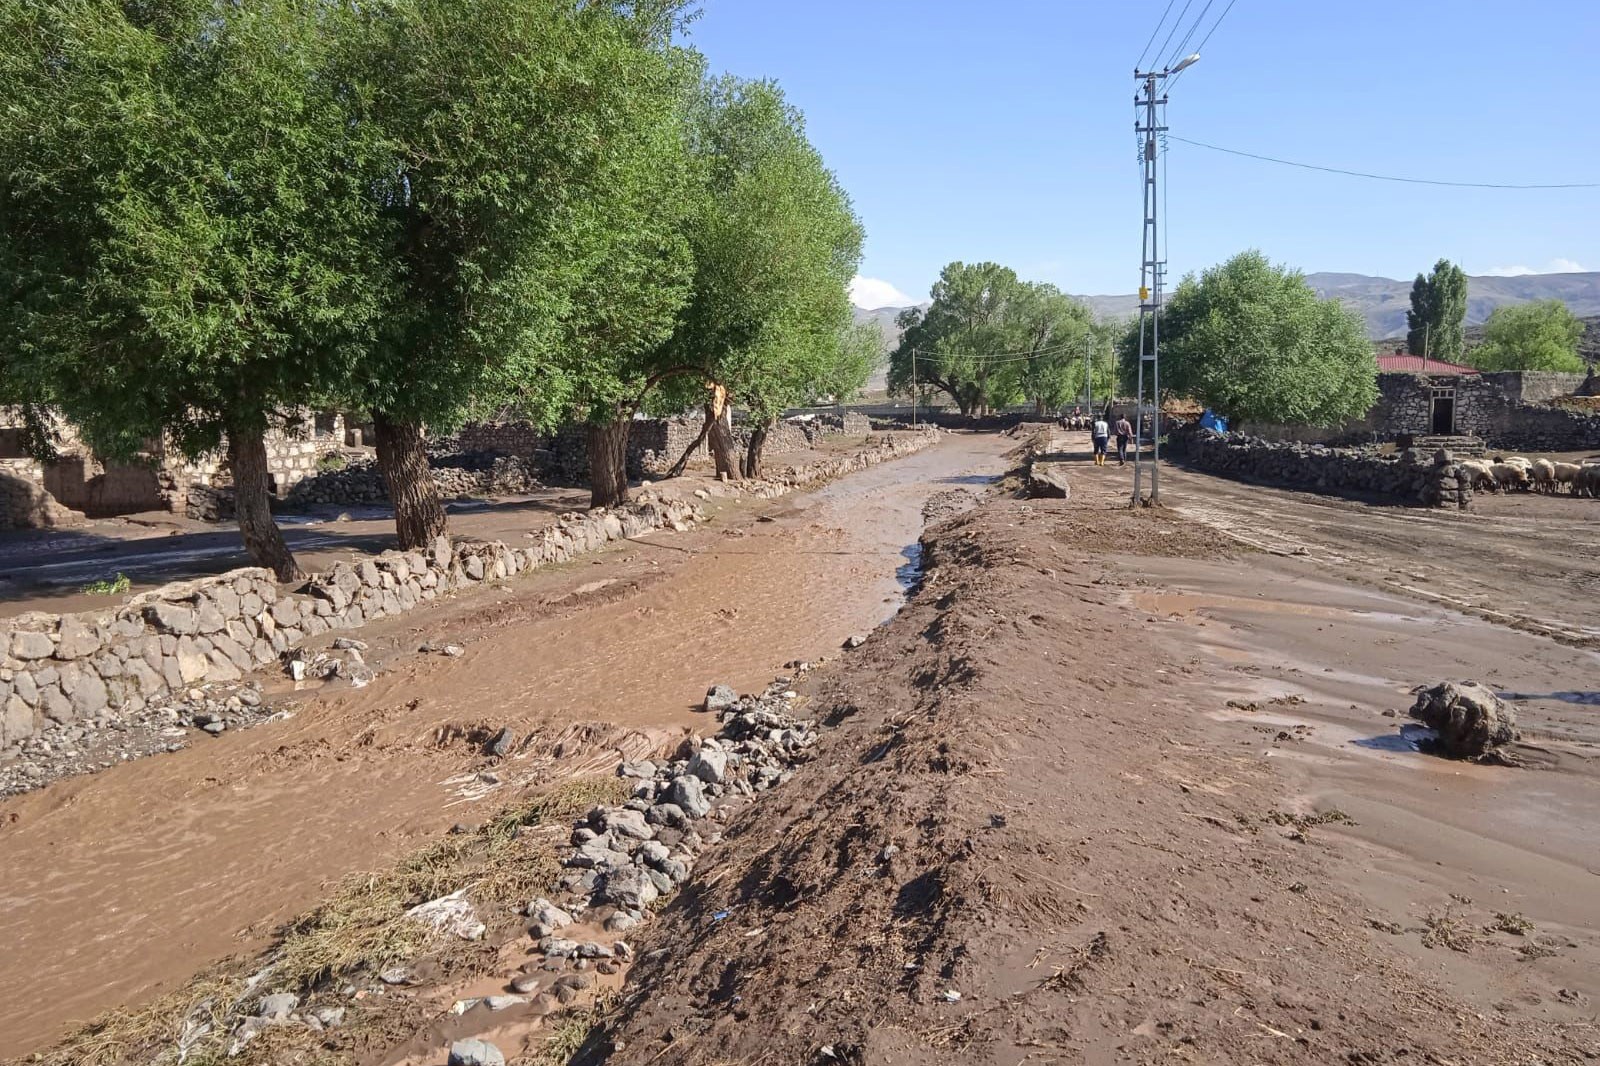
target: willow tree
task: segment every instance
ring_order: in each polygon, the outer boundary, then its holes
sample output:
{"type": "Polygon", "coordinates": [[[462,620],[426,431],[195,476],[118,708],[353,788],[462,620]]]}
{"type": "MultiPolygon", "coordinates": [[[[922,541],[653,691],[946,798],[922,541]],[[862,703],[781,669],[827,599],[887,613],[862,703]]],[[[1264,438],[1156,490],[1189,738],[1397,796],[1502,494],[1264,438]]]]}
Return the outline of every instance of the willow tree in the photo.
{"type": "Polygon", "coordinates": [[[252,559],[287,581],[300,573],[271,517],[264,433],[286,413],[343,378],[371,338],[382,300],[374,251],[382,224],[371,207],[364,176],[375,149],[349,121],[341,88],[322,73],[356,9],[330,0],[261,0],[245,5],[199,0],[45,0],[0,5],[0,349],[7,352],[6,374],[56,401],[102,454],[126,455],[163,434],[185,454],[196,457],[226,443],[242,537],[252,559]]]}
{"type": "Polygon", "coordinates": [[[990,262],[971,264],[953,262],[945,266],[931,290],[931,303],[926,309],[912,308],[902,313],[897,323],[903,328],[901,342],[891,354],[888,381],[891,391],[903,394],[911,389],[914,375],[917,387],[931,386],[946,393],[965,415],[980,415],[1021,396],[1014,360],[1019,352],[1048,348],[1048,332],[1042,340],[1027,328],[1027,308],[1035,303],[1033,290],[1009,268],[990,262]]]}
{"type": "Polygon", "coordinates": [[[383,329],[353,383],[352,398],[373,412],[379,463],[393,501],[401,545],[420,546],[445,529],[445,516],[427,464],[423,430],[448,428],[473,414],[512,404],[534,421],[549,424],[577,403],[599,404],[609,399],[585,357],[655,347],[680,299],[681,254],[645,209],[653,188],[665,197],[670,231],[676,123],[670,111],[679,84],[665,45],[679,4],[599,4],[563,0],[393,0],[370,8],[359,46],[352,48],[349,81],[360,86],[360,125],[376,130],[392,155],[373,175],[381,214],[392,226],[385,256],[396,268],[383,329]]]}
{"type": "Polygon", "coordinates": [[[858,388],[865,377],[862,346],[853,338],[847,286],[859,266],[863,232],[846,194],[806,135],[803,118],[773,82],[726,77],[705,82],[692,107],[689,124],[694,193],[685,227],[695,269],[689,297],[674,333],[658,355],[658,367],[676,377],[663,395],[669,406],[708,389],[707,423],[719,470],[733,477],[758,468],[765,431],[783,408],[810,395],[858,388]],[[755,419],[754,448],[737,457],[718,402],[743,404],[755,419]]]}

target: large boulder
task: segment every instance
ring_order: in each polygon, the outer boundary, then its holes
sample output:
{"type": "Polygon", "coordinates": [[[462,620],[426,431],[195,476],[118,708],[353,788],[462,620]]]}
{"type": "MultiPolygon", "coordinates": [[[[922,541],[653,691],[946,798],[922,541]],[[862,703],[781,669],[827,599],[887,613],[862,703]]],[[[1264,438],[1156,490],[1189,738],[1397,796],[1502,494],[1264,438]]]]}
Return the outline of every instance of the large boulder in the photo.
{"type": "Polygon", "coordinates": [[[1026,484],[1029,497],[1070,499],[1071,491],[1067,476],[1067,464],[1056,462],[1036,462],[1032,463],[1027,473],[1026,484]]]}
{"type": "Polygon", "coordinates": [[[1438,733],[1437,747],[1440,753],[1457,758],[1480,758],[1502,745],[1518,738],[1515,710],[1490,689],[1476,682],[1446,682],[1419,690],[1410,715],[1438,733]]]}

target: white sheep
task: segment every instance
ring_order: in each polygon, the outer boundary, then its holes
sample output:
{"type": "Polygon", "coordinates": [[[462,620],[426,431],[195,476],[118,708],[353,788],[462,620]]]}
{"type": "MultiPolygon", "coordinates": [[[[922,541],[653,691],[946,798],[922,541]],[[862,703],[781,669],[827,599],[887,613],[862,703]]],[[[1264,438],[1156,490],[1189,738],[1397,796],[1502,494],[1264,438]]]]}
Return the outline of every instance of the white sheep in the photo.
{"type": "Polygon", "coordinates": [[[1567,462],[1553,462],[1553,477],[1556,487],[1563,485],[1567,486],[1569,491],[1575,491],[1575,482],[1582,468],[1579,464],[1567,462]]]}
{"type": "Polygon", "coordinates": [[[1493,464],[1486,460],[1480,459],[1466,459],[1461,461],[1459,465],[1469,478],[1472,486],[1475,490],[1488,490],[1493,491],[1498,486],[1493,471],[1493,464]]]}
{"type": "Polygon", "coordinates": [[[1530,475],[1527,469],[1520,465],[1507,462],[1500,462],[1492,465],[1491,470],[1498,489],[1508,491],[1515,489],[1527,489],[1531,483],[1530,475]]]}
{"type": "Polygon", "coordinates": [[[1542,492],[1552,492],[1556,489],[1555,468],[1553,461],[1543,458],[1539,458],[1532,461],[1529,473],[1534,486],[1542,492]]]}

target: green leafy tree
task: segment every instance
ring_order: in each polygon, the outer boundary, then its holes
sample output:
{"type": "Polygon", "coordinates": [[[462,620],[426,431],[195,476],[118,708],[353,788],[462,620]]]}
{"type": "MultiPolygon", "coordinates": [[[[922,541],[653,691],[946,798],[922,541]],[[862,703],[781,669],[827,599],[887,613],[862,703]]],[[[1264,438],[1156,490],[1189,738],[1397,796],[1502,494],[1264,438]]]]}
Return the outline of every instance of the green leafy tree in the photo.
{"type": "Polygon", "coordinates": [[[864,348],[852,328],[847,286],[859,266],[863,231],[846,194],[806,136],[803,118],[774,83],[725,77],[704,82],[690,109],[690,150],[695,192],[685,227],[695,269],[689,297],[673,334],[656,355],[656,375],[666,384],[657,402],[678,410],[712,390],[706,425],[720,472],[732,477],[757,474],[767,429],[784,408],[820,394],[852,391],[865,381],[864,348]],[[731,402],[745,406],[757,428],[744,458],[736,457],[724,413],[731,402]]]}
{"type": "MultiPolygon", "coordinates": [[[[1092,317],[1087,308],[1052,285],[1042,283],[1024,284],[1022,295],[1012,310],[1018,353],[1027,353],[1010,363],[1016,378],[1016,390],[1034,403],[1036,415],[1058,409],[1080,390],[1083,382],[1086,344],[1092,333],[1092,317]]],[[[1092,356],[1092,341],[1087,349],[1092,356]]]]}
{"type": "Polygon", "coordinates": [[[1017,328],[1017,307],[1028,298],[1025,285],[1012,269],[990,262],[971,264],[952,262],[945,267],[930,292],[931,302],[927,309],[909,308],[896,319],[903,332],[900,343],[890,355],[888,382],[891,393],[906,394],[914,382],[918,388],[930,386],[947,394],[964,415],[979,415],[1016,397],[1017,377],[998,359],[1011,353],[1020,334],[1017,328]]]}
{"type": "Polygon", "coordinates": [[[1307,425],[1330,425],[1365,414],[1377,399],[1375,357],[1360,319],[1334,300],[1319,300],[1300,272],[1272,264],[1258,251],[1246,251],[1196,276],[1186,276],[1165,304],[1160,325],[1162,392],[1188,397],[1232,419],[1307,425]]]}
{"type": "Polygon", "coordinates": [[[377,131],[392,154],[371,176],[378,203],[391,227],[383,254],[393,277],[383,329],[352,384],[351,401],[373,412],[380,465],[394,503],[400,544],[417,547],[443,531],[446,519],[427,465],[423,430],[449,428],[471,415],[509,405],[543,425],[579,409],[601,424],[615,419],[640,353],[655,348],[682,300],[687,264],[673,221],[682,209],[681,65],[666,42],[683,4],[576,4],[563,0],[392,0],[370,7],[364,34],[350,51],[349,81],[359,87],[360,123],[377,131]]]}
{"type": "Polygon", "coordinates": [[[1467,358],[1473,366],[1483,370],[1528,370],[1582,372],[1585,365],[1577,350],[1586,326],[1561,300],[1552,299],[1494,308],[1484,327],[1484,342],[1467,352],[1467,358]]]}
{"type": "Polygon", "coordinates": [[[1407,314],[1407,346],[1410,353],[1444,361],[1456,361],[1462,357],[1464,349],[1464,323],[1467,307],[1467,278],[1463,270],[1446,259],[1440,259],[1427,277],[1418,273],[1411,292],[1411,308],[1407,314]]]}
{"type": "Polygon", "coordinates": [[[226,443],[242,537],[252,558],[287,581],[300,573],[271,516],[264,434],[289,411],[343,380],[371,340],[383,305],[374,253],[383,227],[365,181],[379,149],[349,118],[341,85],[321,73],[360,13],[353,4],[272,0],[237,5],[195,0],[49,0],[0,4],[0,351],[6,352],[5,378],[60,405],[102,454],[122,456],[163,435],[182,452],[197,457],[226,443]]]}

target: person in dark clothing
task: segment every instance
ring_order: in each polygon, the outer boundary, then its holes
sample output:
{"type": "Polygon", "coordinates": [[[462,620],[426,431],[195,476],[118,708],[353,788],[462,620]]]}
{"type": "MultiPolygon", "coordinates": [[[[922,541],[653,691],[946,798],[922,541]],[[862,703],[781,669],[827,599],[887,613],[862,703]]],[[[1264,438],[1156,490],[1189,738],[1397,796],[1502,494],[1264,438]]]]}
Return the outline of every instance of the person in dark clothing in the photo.
{"type": "Polygon", "coordinates": [[[1120,465],[1125,465],[1127,449],[1133,434],[1133,428],[1124,414],[1115,424],[1115,433],[1117,441],[1117,452],[1120,465]]]}

